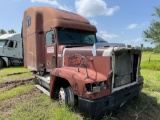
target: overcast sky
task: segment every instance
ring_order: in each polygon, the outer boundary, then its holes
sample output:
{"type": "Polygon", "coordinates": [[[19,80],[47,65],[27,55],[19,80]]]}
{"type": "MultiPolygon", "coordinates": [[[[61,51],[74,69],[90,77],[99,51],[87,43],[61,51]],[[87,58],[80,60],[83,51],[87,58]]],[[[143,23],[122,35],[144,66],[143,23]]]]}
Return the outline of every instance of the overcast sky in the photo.
{"type": "Polygon", "coordinates": [[[160,6],[160,0],[0,0],[0,29],[3,29],[7,31],[10,29],[14,29],[17,33],[21,31],[21,27],[24,10],[31,6],[50,6],[56,8],[74,12],[80,14],[85,17],[90,21],[90,23],[96,26],[98,31],[96,35],[101,37],[109,42],[115,42],[128,44],[134,46],[140,46],[141,43],[143,43],[145,47],[148,46],[154,46],[150,44],[143,41],[142,31],[148,28],[149,24],[152,19],[151,14],[155,12],[153,7],[158,6],[160,6]]]}

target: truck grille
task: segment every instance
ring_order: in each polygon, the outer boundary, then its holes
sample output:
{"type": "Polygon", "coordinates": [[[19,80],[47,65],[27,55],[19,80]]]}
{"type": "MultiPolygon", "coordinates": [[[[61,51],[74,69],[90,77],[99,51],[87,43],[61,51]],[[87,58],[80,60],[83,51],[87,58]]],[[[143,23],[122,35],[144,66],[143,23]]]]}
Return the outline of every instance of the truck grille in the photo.
{"type": "Polygon", "coordinates": [[[136,81],[137,64],[138,62],[138,55],[134,54],[133,54],[129,51],[124,51],[126,52],[122,51],[124,52],[117,52],[119,53],[115,54],[115,58],[114,73],[114,88],[122,86],[130,83],[136,81]]]}

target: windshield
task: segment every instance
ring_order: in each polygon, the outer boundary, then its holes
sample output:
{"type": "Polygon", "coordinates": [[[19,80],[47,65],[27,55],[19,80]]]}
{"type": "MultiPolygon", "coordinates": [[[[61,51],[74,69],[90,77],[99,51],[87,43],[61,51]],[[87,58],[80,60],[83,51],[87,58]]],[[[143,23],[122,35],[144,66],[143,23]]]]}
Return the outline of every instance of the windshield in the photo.
{"type": "Polygon", "coordinates": [[[0,40],[0,47],[6,46],[6,45],[8,41],[9,40],[0,40]]]}
{"type": "Polygon", "coordinates": [[[79,44],[78,45],[82,44],[86,44],[93,45],[96,41],[95,33],[86,31],[72,29],[64,28],[58,28],[58,38],[60,43],[63,44],[75,44],[73,45],[77,44],[75,45],[79,44]]]}

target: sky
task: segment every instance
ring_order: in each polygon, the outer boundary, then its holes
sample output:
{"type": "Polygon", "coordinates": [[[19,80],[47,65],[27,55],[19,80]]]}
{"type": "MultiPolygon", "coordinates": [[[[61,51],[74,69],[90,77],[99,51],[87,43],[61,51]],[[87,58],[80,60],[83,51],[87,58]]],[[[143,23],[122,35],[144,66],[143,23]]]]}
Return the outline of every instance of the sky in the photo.
{"type": "Polygon", "coordinates": [[[139,46],[142,44],[146,47],[154,47],[154,45],[143,41],[143,30],[145,30],[149,27],[150,23],[154,18],[150,16],[152,15],[150,14],[154,13],[154,7],[156,6],[160,7],[160,0],[0,0],[0,29],[4,29],[6,31],[13,29],[17,32],[21,32],[22,21],[24,12],[26,9],[32,6],[51,6],[51,7],[65,10],[80,14],[81,15],[87,18],[91,24],[96,26],[97,30],[97,36],[101,37],[105,40],[111,43],[125,43],[126,45],[139,46]]]}

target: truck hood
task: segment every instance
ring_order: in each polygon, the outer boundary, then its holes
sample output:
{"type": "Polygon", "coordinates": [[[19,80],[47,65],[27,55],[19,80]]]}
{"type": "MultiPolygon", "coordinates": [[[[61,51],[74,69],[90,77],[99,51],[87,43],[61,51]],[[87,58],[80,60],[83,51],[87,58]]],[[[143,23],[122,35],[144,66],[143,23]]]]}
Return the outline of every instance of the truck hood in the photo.
{"type": "Polygon", "coordinates": [[[64,55],[74,55],[75,53],[78,54],[86,56],[92,56],[92,46],[88,46],[86,47],[75,47],[65,48],[63,54],[64,55]]]}
{"type": "Polygon", "coordinates": [[[75,53],[83,56],[111,56],[109,55],[103,55],[105,51],[106,54],[106,52],[110,54],[113,50],[114,49],[119,50],[117,49],[125,48],[125,44],[116,43],[112,43],[104,42],[102,43],[96,43],[92,46],[78,47],[73,47],[69,46],[69,47],[70,48],[66,47],[63,52],[63,56],[66,55],[74,55],[75,53]]]}
{"type": "Polygon", "coordinates": [[[68,47],[64,48],[63,52],[63,56],[68,55],[66,56],[70,55],[69,56],[73,55],[72,56],[76,54],[78,55],[85,56],[112,56],[112,54],[121,52],[128,51],[128,50],[138,54],[142,52],[141,51],[140,49],[136,49],[133,47],[126,47],[125,44],[115,43],[109,43],[105,42],[103,43],[96,43],[92,46],[78,47],[71,47],[71,45],[68,49],[68,47]]]}
{"type": "Polygon", "coordinates": [[[98,48],[100,47],[90,46],[86,46],[88,47],[78,47],[64,48],[62,55],[62,66],[75,67],[81,67],[86,68],[87,65],[87,69],[91,67],[91,69],[94,69],[92,64],[94,63],[96,64],[102,62],[103,59],[104,61],[103,65],[101,66],[110,64],[110,62],[109,60],[107,64],[104,59],[108,58],[111,59],[114,55],[121,54],[128,52],[134,53],[135,54],[139,54],[141,57],[141,50],[133,48],[134,47],[117,46],[119,47],[114,46],[102,47],[98,48]],[[94,62],[96,61],[97,63],[94,62]]]}

